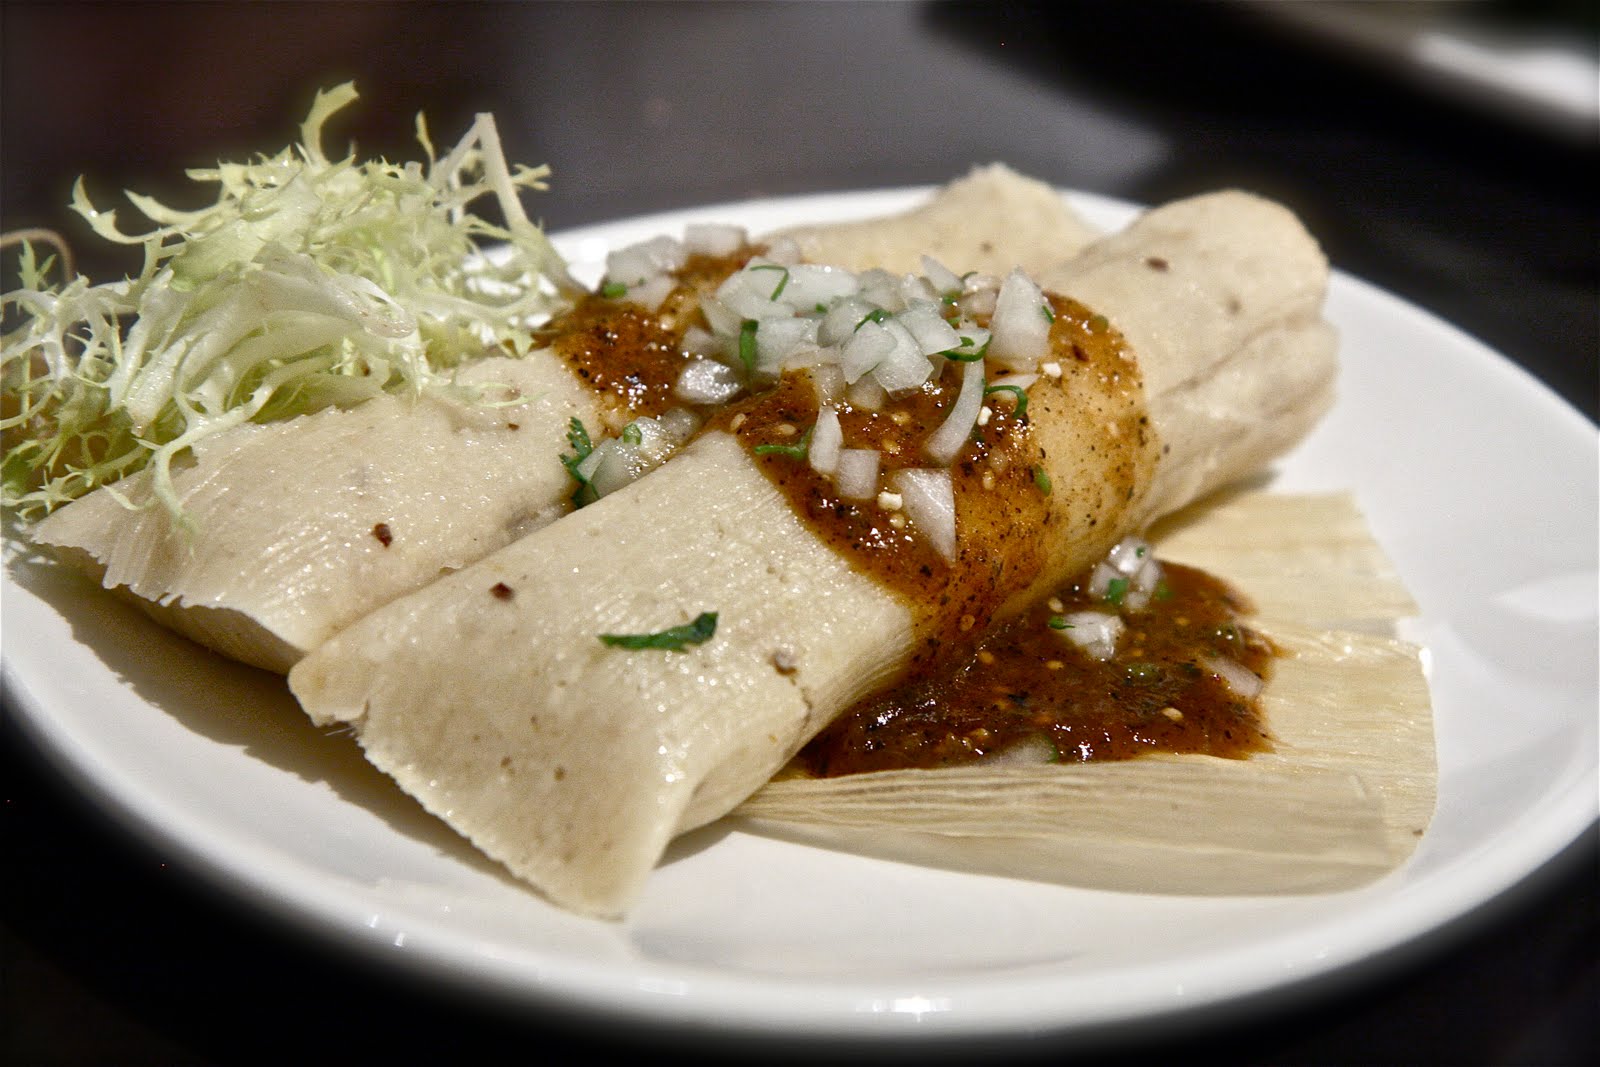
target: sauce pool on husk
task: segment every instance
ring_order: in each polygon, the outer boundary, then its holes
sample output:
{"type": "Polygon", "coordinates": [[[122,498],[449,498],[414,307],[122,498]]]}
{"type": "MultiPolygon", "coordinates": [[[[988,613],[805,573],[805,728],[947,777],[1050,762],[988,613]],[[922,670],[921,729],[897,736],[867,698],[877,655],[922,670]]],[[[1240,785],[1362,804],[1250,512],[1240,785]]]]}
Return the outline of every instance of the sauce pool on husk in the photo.
{"type": "Polygon", "coordinates": [[[987,638],[969,659],[942,662],[889,691],[856,704],[815,738],[797,760],[809,774],[822,777],[892,769],[950,766],[998,756],[1035,763],[1126,759],[1156,751],[1238,758],[1270,748],[1270,736],[1256,700],[1236,694],[1206,661],[1228,658],[1260,677],[1267,676],[1277,649],[1239,621],[1249,606],[1241,595],[1202,570],[1167,563],[1163,591],[1145,610],[1122,614],[1126,627],[1113,657],[1100,662],[1070,644],[1050,622],[1063,611],[1105,606],[1089,593],[1087,576],[1068,585],[1055,601],[1021,615],[987,638]]]}

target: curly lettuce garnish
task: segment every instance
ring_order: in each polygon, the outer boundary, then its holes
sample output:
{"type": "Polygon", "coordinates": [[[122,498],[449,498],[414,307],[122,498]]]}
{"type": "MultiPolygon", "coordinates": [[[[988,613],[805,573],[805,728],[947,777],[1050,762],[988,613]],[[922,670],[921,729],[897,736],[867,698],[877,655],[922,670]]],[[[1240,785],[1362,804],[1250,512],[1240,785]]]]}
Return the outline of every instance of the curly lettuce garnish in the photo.
{"type": "Polygon", "coordinates": [[[351,405],[386,391],[419,391],[448,382],[452,367],[489,348],[523,355],[533,346],[532,330],[580,290],[561,258],[521,205],[522,190],[544,190],[549,169],[507,166],[492,115],[480,114],[458,145],[438,159],[421,114],[415,128],[426,162],[331,160],[321,147],[325,122],[358,97],[352,84],[318,93],[297,144],[269,157],[187,172],[190,180],[216,188],[215,204],[188,212],[129,191],[128,200],[156,226],[145,233],[124,233],[114,211],[96,209],[79,178],[71,205],[103,239],[144,248],[138,276],[96,286],[83,277],[47,284],[52,261],[38,259],[31,241],[22,241],[18,289],[0,296],[8,328],[0,343],[0,433],[4,434],[3,504],[29,519],[149,465],[157,500],[181,517],[170,474],[172,461],[204,438],[244,422],[283,419],[333,405],[351,405]],[[469,208],[491,196],[503,221],[490,223],[469,208]]]}

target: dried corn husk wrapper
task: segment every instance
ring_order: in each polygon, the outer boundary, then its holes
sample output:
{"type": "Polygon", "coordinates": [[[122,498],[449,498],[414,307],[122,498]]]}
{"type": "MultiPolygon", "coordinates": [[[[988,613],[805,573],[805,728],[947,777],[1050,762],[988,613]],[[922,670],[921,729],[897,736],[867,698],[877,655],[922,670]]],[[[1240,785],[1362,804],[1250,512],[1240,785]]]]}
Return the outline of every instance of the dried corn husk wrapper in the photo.
{"type": "Polygon", "coordinates": [[[1161,558],[1209,569],[1248,595],[1263,614],[1250,622],[1285,650],[1261,699],[1275,749],[1241,760],[1175,754],[1104,763],[892,771],[818,780],[785,774],[751,797],[733,814],[753,829],[791,839],[921,864],[1104,889],[1191,894],[1312,892],[1352,888],[1380,877],[1405,861],[1426,828],[1434,808],[1436,769],[1429,694],[1417,648],[1387,633],[1416,608],[1349,495],[1291,496],[1252,493],[1183,511],[1152,532],[1161,558]]]}

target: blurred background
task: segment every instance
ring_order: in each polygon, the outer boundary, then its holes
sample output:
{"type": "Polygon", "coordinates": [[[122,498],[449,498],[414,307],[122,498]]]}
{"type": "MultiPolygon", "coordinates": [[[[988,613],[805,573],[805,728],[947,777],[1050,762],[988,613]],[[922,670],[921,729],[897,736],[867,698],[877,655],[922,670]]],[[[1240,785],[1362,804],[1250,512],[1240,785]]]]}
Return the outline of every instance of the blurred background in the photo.
{"type": "MultiPolygon", "coordinates": [[[[181,171],[291,143],[316,89],[354,78],[363,98],[329,132],[364,153],[414,159],[413,115],[426,111],[436,144],[452,143],[478,110],[495,112],[510,159],[554,167],[553,187],[528,205],[553,230],[646,212],[752,197],[942,182],[993,159],[1058,185],[1149,203],[1234,184],[1286,201],[1323,241],[1336,267],[1396,292],[1498,349],[1594,421],[1600,404],[1600,239],[1594,190],[1600,162],[1599,7],[1590,0],[1450,3],[868,3],[534,2],[6,3],[0,6],[0,229],[47,226],[71,240],[81,268],[101,281],[136,267],[123,251],[97,248],[66,204],[78,174],[103,207],[124,187],[183,200],[181,171]]],[[[220,901],[176,859],[123,834],[62,781],[7,714],[1,759],[0,1059],[31,1063],[192,1063],[487,1055],[503,1040],[548,1050],[639,1052],[549,1018],[516,1019],[327,954],[271,919],[220,901]]],[[[1589,838],[1507,900],[1393,961],[1381,978],[1329,989],[1226,1031],[1103,1054],[1129,1060],[1176,1051],[1243,1063],[1344,1062],[1584,1063],[1596,1059],[1597,851],[1589,838]]]]}
{"type": "Polygon", "coordinates": [[[1327,243],[1334,263],[1426,306],[1513,357],[1540,361],[1539,373],[1572,402],[1595,415],[1597,76],[1598,5],[1586,0],[1444,3],[691,3],[25,3],[4,4],[3,187],[4,226],[47,225],[69,234],[89,272],[129,270],[88,245],[83,224],[63,210],[75,175],[107,204],[119,188],[169,193],[180,170],[289,144],[316,88],[354,78],[364,98],[331,132],[370,154],[415,159],[412,116],[425,109],[437,143],[457,137],[478,109],[496,112],[511,159],[554,167],[554,186],[531,205],[553,229],[654,210],[756,196],[946,181],[975,163],[999,160],[1054,184],[1152,202],[1232,183],[1289,201],[1327,243]]]}

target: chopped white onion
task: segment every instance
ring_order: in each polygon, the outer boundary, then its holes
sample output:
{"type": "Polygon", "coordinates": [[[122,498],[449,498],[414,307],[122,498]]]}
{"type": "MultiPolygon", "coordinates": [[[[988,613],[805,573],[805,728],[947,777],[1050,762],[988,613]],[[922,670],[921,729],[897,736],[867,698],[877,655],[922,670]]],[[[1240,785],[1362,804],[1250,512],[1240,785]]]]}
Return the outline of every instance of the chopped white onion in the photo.
{"type": "Polygon", "coordinates": [[[942,296],[948,294],[959,294],[963,289],[962,279],[952,271],[933,258],[925,254],[920,257],[924,273],[936,291],[942,296]]]}
{"type": "Polygon", "coordinates": [[[692,359],[685,363],[674,386],[674,396],[687,403],[698,404],[720,404],[730,400],[742,390],[743,382],[739,372],[726,364],[712,359],[692,359]]]}
{"type": "Polygon", "coordinates": [[[947,560],[955,560],[957,545],[956,511],[952,477],[948,469],[936,468],[907,468],[894,471],[888,479],[891,490],[901,498],[904,511],[918,533],[947,560]]]}
{"type": "Polygon", "coordinates": [[[890,395],[904,394],[921,386],[932,375],[932,365],[911,333],[896,317],[885,321],[881,326],[893,339],[893,346],[881,361],[872,370],[873,375],[890,395]]]}
{"type": "Polygon", "coordinates": [[[959,347],[962,342],[956,330],[942,317],[938,304],[926,301],[921,301],[909,307],[898,316],[898,320],[916,341],[922,354],[929,356],[959,347]]]}
{"type": "Polygon", "coordinates": [[[847,449],[839,449],[834,479],[835,486],[841,497],[854,500],[863,500],[875,497],[878,491],[879,470],[881,457],[878,451],[871,449],[847,449]]]}
{"type": "Polygon", "coordinates": [[[798,243],[792,238],[786,236],[774,239],[769,242],[767,252],[767,258],[774,262],[787,265],[798,264],[803,257],[798,243]]]}
{"type": "Polygon", "coordinates": [[[857,281],[854,273],[839,267],[809,264],[797,264],[789,268],[788,280],[776,299],[800,313],[812,313],[816,308],[830,306],[835,300],[852,295],[857,291],[857,281]]]}
{"type": "Polygon", "coordinates": [[[713,333],[719,337],[725,339],[725,344],[729,339],[735,344],[742,325],[742,317],[714,296],[701,299],[701,309],[713,333]]]}
{"type": "Polygon", "coordinates": [[[652,311],[658,310],[677,285],[676,276],[669,274],[658,274],[629,287],[625,294],[624,299],[652,311]]]}
{"type": "Polygon", "coordinates": [[[715,298],[741,319],[786,319],[792,317],[792,309],[771,297],[782,281],[784,267],[764,260],[753,260],[750,265],[730,275],[717,290],[715,298]]]}
{"type": "Polygon", "coordinates": [[[795,351],[803,346],[816,349],[818,322],[814,318],[766,318],[758,320],[756,335],[757,356],[756,369],[759,373],[777,375],[795,351]]]}
{"type": "Polygon", "coordinates": [[[692,223],[685,226],[683,242],[688,252],[714,256],[728,256],[739,250],[748,241],[746,229],[738,226],[709,223],[692,223]]]}
{"type": "Polygon", "coordinates": [[[1217,676],[1236,696],[1246,700],[1254,699],[1264,687],[1264,681],[1257,675],[1236,661],[1222,657],[1201,657],[1202,665],[1217,676]]]}
{"type": "Polygon", "coordinates": [[[854,383],[870,372],[891,355],[897,340],[884,325],[873,321],[862,322],[842,347],[840,365],[847,383],[854,383]]]}
{"type": "Polygon", "coordinates": [[[608,254],[606,258],[606,276],[612,281],[632,287],[652,277],[676,270],[682,266],[686,257],[686,249],[679,240],[663,235],[631,245],[608,254]]]}
{"type": "Polygon", "coordinates": [[[1014,270],[1001,285],[990,324],[993,336],[988,353],[989,358],[1001,365],[1016,369],[1031,369],[1048,356],[1050,323],[1045,298],[1039,287],[1020,270],[1014,270]]]}
{"type": "Polygon", "coordinates": [[[819,410],[808,451],[810,465],[821,474],[833,475],[838,467],[842,445],[842,429],[837,412],[831,405],[824,404],[819,410]]]}
{"type": "Polygon", "coordinates": [[[1110,659],[1115,653],[1117,641],[1126,628],[1120,616],[1108,612],[1092,611],[1078,611],[1064,616],[1064,627],[1056,631],[1064,638],[1093,658],[1102,661],[1110,659]]]}
{"type": "Polygon", "coordinates": [[[904,309],[903,292],[901,288],[901,278],[881,268],[872,268],[858,275],[858,289],[862,298],[892,313],[896,313],[904,309]]]}
{"type": "MultiPolygon", "coordinates": [[[[834,351],[832,359],[820,359],[809,371],[818,400],[819,406],[836,406],[845,398],[846,384],[842,371],[837,365],[837,353],[834,351]]],[[[826,354],[828,350],[819,350],[819,354],[826,354]]]]}
{"type": "Polygon", "coordinates": [[[819,342],[825,345],[841,345],[848,341],[867,317],[874,309],[873,305],[858,296],[850,296],[841,299],[830,307],[819,328],[819,342]]]}
{"type": "Polygon", "coordinates": [[[852,407],[865,411],[879,411],[887,400],[887,394],[874,377],[868,376],[846,386],[846,400],[852,407]]]}
{"type": "Polygon", "coordinates": [[[984,382],[984,365],[981,360],[964,364],[960,389],[946,419],[925,442],[924,449],[927,455],[942,466],[950,465],[959,454],[976,423],[978,413],[982,406],[984,382]]]}

